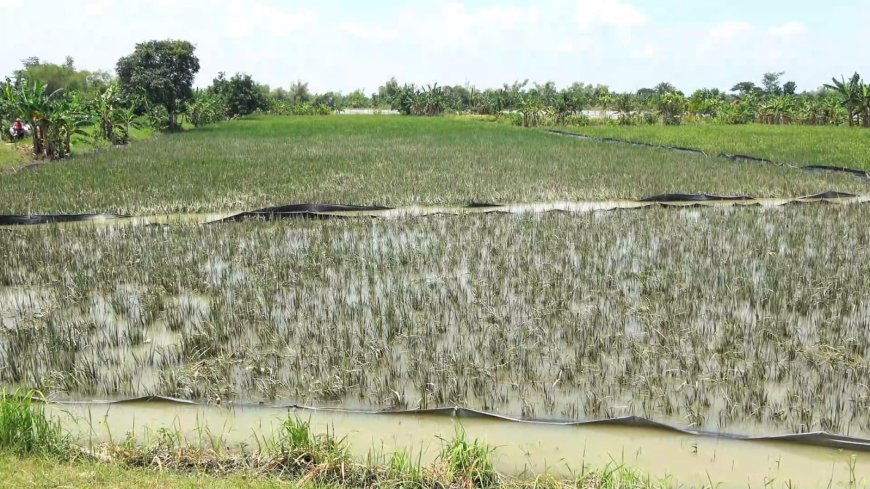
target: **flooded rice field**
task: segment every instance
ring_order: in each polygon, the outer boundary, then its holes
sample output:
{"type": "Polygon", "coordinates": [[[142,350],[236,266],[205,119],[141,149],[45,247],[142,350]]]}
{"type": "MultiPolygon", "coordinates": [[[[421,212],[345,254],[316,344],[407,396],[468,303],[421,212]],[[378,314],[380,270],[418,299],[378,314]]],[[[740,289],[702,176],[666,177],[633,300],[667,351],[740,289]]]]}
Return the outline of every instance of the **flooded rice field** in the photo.
{"type": "Polygon", "coordinates": [[[870,280],[870,228],[854,225],[870,218],[870,208],[863,205],[815,205],[765,208],[656,208],[628,213],[432,216],[411,220],[360,220],[227,223],[219,226],[41,226],[0,233],[0,335],[0,383],[39,389],[53,399],[113,399],[147,395],[169,396],[212,404],[297,404],[369,409],[423,409],[455,405],[527,419],[583,420],[638,416],[686,429],[762,435],[819,431],[870,438],[870,280]]]}
{"type": "Polygon", "coordinates": [[[794,198],[757,198],[749,196],[721,196],[702,194],[664,194],[637,200],[572,201],[504,204],[474,202],[465,206],[429,206],[415,205],[393,208],[375,206],[369,209],[359,210],[328,209],[355,206],[300,204],[249,211],[173,214],[145,216],[130,216],[107,214],[24,216],[0,216],[0,230],[12,230],[19,224],[98,225],[122,225],[145,226],[194,224],[208,224],[257,219],[283,219],[303,217],[320,219],[341,218],[374,218],[397,219],[447,215],[458,216],[488,214],[531,214],[557,212],[582,213],[665,207],[750,207],[771,208],[799,204],[865,204],[870,202],[870,195],[857,195],[830,191],[825,193],[794,198]]]}
{"type": "Polygon", "coordinates": [[[716,487],[859,487],[870,472],[870,453],[770,441],[762,442],[700,437],[651,428],[615,426],[552,426],[484,418],[412,414],[370,414],[291,409],[227,408],[151,401],[111,404],[52,405],[49,412],[82,441],[92,444],[124,440],[128,433],[141,443],[149,443],[163,430],[185,437],[189,444],[210,447],[256,447],[279,430],[282,422],[289,416],[308,421],[315,432],[330,434],[346,441],[356,459],[385,462],[395,452],[409,453],[412,459],[427,465],[435,460],[444,440],[452,438],[458,429],[494,447],[493,460],[497,471],[505,475],[531,477],[543,473],[560,478],[571,478],[592,469],[625,465],[641,470],[655,480],[666,479],[689,485],[704,486],[714,480],[716,487]]]}

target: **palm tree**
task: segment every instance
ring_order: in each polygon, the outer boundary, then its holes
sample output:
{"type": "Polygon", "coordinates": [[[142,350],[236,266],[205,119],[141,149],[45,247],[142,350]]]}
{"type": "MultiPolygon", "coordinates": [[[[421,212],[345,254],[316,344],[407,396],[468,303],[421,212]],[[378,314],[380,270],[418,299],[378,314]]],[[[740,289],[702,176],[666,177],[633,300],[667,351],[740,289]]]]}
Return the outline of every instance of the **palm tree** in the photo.
{"type": "Polygon", "coordinates": [[[845,80],[842,76],[839,82],[836,78],[832,78],[833,84],[826,84],[825,87],[834,90],[838,96],[841,104],[846,108],[848,115],[848,120],[849,126],[854,125],[854,121],[855,109],[859,102],[859,94],[862,84],[860,75],[856,72],[849,80],[845,80]]]}

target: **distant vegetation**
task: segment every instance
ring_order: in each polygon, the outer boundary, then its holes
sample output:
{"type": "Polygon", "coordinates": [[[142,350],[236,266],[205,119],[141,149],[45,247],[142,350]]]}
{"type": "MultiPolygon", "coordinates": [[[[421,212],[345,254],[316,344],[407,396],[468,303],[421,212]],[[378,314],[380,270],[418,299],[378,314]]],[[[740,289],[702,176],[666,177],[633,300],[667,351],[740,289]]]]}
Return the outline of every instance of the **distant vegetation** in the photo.
{"type": "Polygon", "coordinates": [[[391,109],[407,115],[434,116],[450,113],[486,115],[521,126],[610,124],[629,125],[655,124],[674,125],[689,122],[842,125],[870,126],[870,88],[857,73],[849,78],[836,79],[814,91],[798,93],[795,82],[782,82],[783,72],[765,74],[759,86],[749,80],[735,84],[728,93],[715,88],[697,90],[688,96],[668,82],[629,93],[612,92],[607,86],[576,83],[560,90],[553,82],[530,85],[527,80],[484,91],[473,86],[402,85],[393,77],[370,96],[359,90],[346,94],[335,92],[311,93],[306,82],[296,81],[287,90],[257,83],[249,74],[219,75],[207,89],[193,89],[193,81],[200,68],[194,46],[187,41],[169,40],[138,43],[133,53],[118,60],[115,74],[78,70],[69,56],[62,64],[47,63],[37,58],[23,59],[23,67],[0,84],[0,122],[4,139],[11,137],[7,129],[17,117],[30,124],[33,157],[57,159],[72,153],[71,138],[76,134],[117,145],[128,143],[132,126],[177,132],[184,121],[196,127],[257,112],[281,115],[325,115],[347,108],[391,109]]]}

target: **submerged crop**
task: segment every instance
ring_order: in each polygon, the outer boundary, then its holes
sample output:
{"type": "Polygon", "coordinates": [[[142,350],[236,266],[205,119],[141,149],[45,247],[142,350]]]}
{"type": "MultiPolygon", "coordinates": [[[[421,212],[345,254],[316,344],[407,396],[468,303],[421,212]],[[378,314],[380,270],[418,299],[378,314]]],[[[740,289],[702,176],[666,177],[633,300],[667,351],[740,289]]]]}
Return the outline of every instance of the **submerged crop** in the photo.
{"type": "Polygon", "coordinates": [[[3,340],[0,344],[0,382],[35,388],[55,397],[118,397],[157,394],[214,402],[288,402],[370,408],[418,408],[458,405],[532,418],[582,419],[636,415],[694,428],[739,432],[829,431],[858,436],[870,435],[870,372],[869,234],[867,206],[819,205],[772,209],[659,209],[591,214],[501,215],[422,218],[402,221],[377,220],[225,224],[218,226],[130,227],[45,227],[0,233],[3,340]]]}

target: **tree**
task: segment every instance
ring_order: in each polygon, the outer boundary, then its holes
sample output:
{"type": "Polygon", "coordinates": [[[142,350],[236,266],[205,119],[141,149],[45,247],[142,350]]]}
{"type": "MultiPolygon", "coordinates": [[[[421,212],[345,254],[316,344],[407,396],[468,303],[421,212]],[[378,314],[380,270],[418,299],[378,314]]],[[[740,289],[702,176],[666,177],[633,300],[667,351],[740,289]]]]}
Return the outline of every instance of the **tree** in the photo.
{"type": "Polygon", "coordinates": [[[680,92],[669,92],[657,97],[656,103],[656,107],[661,117],[663,125],[680,125],[681,119],[687,108],[687,100],[680,92]]]}
{"type": "Polygon", "coordinates": [[[350,108],[357,109],[368,108],[371,104],[369,99],[361,89],[359,89],[349,93],[348,95],[344,97],[344,105],[350,108]]]}
{"type": "Polygon", "coordinates": [[[307,83],[300,80],[292,84],[291,84],[288,95],[288,100],[293,104],[300,104],[308,102],[311,100],[311,95],[307,83]]]}
{"type": "Polygon", "coordinates": [[[248,74],[238,73],[227,80],[224,73],[220,72],[217,78],[213,80],[212,86],[207,90],[213,94],[219,96],[223,103],[226,115],[231,118],[250,114],[258,110],[264,110],[268,108],[268,102],[259,85],[248,74]]]}
{"type": "Polygon", "coordinates": [[[165,108],[168,116],[168,128],[170,132],[179,130],[177,116],[187,103],[193,100],[193,81],[200,68],[199,61],[194,53],[195,47],[187,41],[175,40],[165,40],[163,41],[153,41],[137,44],[133,53],[119,60],[116,67],[121,86],[125,94],[131,98],[142,96],[148,103],[165,108]]]}
{"type": "Polygon", "coordinates": [[[780,79],[786,72],[768,72],[763,75],[762,84],[765,93],[769,95],[780,95],[783,93],[783,89],[780,83],[780,79]]]}
{"type": "Polygon", "coordinates": [[[797,90],[797,87],[796,82],[792,81],[788,81],[783,85],[782,90],[783,94],[788,95],[795,95],[797,90]]]}
{"type": "Polygon", "coordinates": [[[393,100],[401,90],[398,82],[394,76],[383,85],[378,88],[376,105],[382,105],[386,106],[392,104],[393,100]]]}
{"type": "Polygon", "coordinates": [[[79,92],[93,94],[103,91],[111,81],[111,77],[105,72],[92,72],[75,69],[73,58],[67,56],[64,64],[43,63],[36,58],[24,60],[22,69],[17,71],[15,75],[19,82],[27,81],[31,82],[37,80],[44,84],[48,92],[63,90],[67,92],[79,92]]]}
{"type": "Polygon", "coordinates": [[[745,97],[749,95],[754,94],[760,91],[760,89],[755,83],[748,81],[736,83],[731,89],[731,92],[735,92],[741,97],[745,97]]]}
{"type": "Polygon", "coordinates": [[[712,117],[717,117],[724,107],[726,103],[724,95],[717,88],[709,89],[703,88],[695,91],[688,99],[687,110],[691,113],[701,116],[712,117]]]}
{"type": "Polygon", "coordinates": [[[667,93],[674,93],[678,91],[674,85],[668,82],[661,82],[654,87],[654,92],[658,95],[663,95],[667,93]]]}

